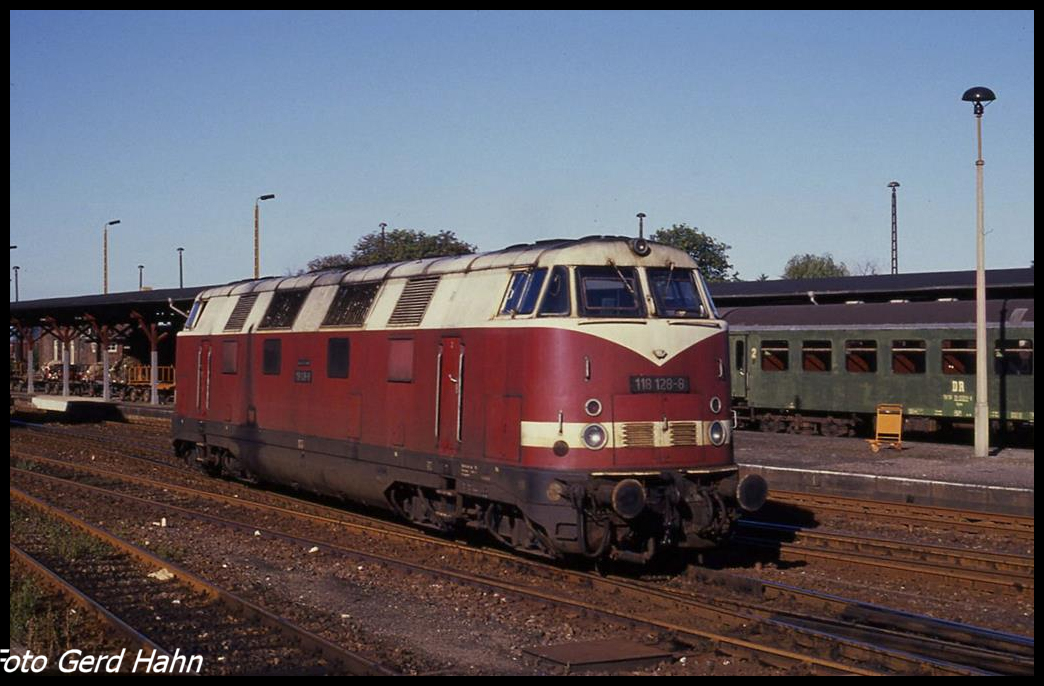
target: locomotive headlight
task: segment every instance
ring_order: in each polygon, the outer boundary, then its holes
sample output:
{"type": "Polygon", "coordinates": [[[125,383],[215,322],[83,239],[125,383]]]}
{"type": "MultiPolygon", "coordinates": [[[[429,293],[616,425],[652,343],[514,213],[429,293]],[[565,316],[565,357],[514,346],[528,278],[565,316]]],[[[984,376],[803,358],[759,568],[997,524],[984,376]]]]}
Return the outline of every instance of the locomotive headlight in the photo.
{"type": "Polygon", "coordinates": [[[602,403],[598,400],[593,398],[585,401],[584,409],[587,414],[592,417],[596,417],[600,415],[602,411],[602,403]]]}
{"type": "Polygon", "coordinates": [[[712,397],[709,403],[709,407],[712,413],[716,414],[720,412],[722,408],[722,404],[720,398],[716,397],[712,397]]]}
{"type": "Polygon", "coordinates": [[[719,421],[715,421],[711,423],[709,430],[709,436],[711,443],[715,446],[720,446],[724,444],[727,438],[727,431],[723,423],[719,421]]]}
{"type": "Polygon", "coordinates": [[[606,429],[600,424],[589,424],[583,429],[582,436],[583,443],[590,449],[597,450],[602,448],[607,444],[608,436],[606,429]]]}

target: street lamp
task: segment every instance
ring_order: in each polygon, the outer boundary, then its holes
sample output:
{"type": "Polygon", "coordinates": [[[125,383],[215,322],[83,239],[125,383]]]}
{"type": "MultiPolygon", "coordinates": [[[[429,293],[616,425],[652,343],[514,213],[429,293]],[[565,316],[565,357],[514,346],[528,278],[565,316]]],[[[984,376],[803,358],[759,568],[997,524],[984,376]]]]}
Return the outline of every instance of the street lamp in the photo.
{"type": "Polygon", "coordinates": [[[259,202],[276,198],[274,194],[267,194],[259,196],[255,202],[254,221],[254,278],[259,279],[259,202]]]}
{"type": "Polygon", "coordinates": [[[138,264],[139,276],[139,291],[143,290],[143,273],[144,265],[138,264]]]}
{"type": "Polygon", "coordinates": [[[184,247],[179,247],[176,249],[178,253],[179,267],[179,288],[183,288],[183,257],[184,247]]]}
{"type": "Polygon", "coordinates": [[[973,113],[976,119],[978,157],[976,161],[977,219],[976,314],[976,397],[974,417],[974,457],[987,457],[989,450],[989,417],[987,371],[986,305],[984,256],[985,250],[983,184],[983,170],[981,121],[985,105],[995,100],[996,96],[990,89],[983,87],[976,87],[966,90],[962,97],[963,101],[974,103],[973,113]]]}
{"type": "Polygon", "coordinates": [[[20,267],[18,265],[14,265],[12,268],[14,272],[15,299],[17,303],[19,300],[19,286],[18,275],[20,267]]]}
{"type": "Polygon", "coordinates": [[[108,294],[108,242],[107,238],[109,226],[120,224],[122,222],[118,219],[109,222],[103,226],[103,293],[108,294]]]}

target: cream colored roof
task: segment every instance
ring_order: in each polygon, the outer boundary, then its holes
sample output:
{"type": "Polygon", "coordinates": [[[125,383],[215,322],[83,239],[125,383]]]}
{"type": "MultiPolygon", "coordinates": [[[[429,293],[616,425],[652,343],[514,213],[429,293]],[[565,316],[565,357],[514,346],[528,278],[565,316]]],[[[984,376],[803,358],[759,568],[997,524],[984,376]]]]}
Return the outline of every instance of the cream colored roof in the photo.
{"type": "Polygon", "coordinates": [[[512,246],[498,251],[484,253],[428,258],[404,262],[374,265],[343,270],[330,270],[289,277],[272,277],[232,283],[203,291],[199,297],[206,299],[219,296],[279,290],[302,289],[326,285],[383,281],[389,279],[471,272],[492,269],[511,269],[535,266],[570,265],[595,265],[608,264],[611,260],[615,265],[667,266],[673,263],[676,267],[695,268],[696,264],[687,253],[678,249],[649,241],[652,253],[642,258],[631,251],[628,237],[591,236],[579,239],[556,239],[512,246]]]}

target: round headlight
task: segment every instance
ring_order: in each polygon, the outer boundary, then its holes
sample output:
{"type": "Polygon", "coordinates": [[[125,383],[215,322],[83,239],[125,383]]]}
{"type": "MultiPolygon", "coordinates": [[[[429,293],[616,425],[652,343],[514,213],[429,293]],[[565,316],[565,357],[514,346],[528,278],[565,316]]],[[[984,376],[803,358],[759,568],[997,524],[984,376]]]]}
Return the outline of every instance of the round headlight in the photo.
{"type": "Polygon", "coordinates": [[[715,421],[710,424],[709,434],[710,442],[715,446],[720,446],[724,444],[727,438],[727,431],[723,423],[719,421],[715,421]]]}
{"type": "Polygon", "coordinates": [[[586,401],[584,407],[586,414],[593,417],[599,416],[602,411],[602,403],[598,400],[593,398],[586,401]]]}
{"type": "Polygon", "coordinates": [[[584,443],[589,449],[596,450],[603,448],[607,444],[608,436],[606,430],[601,424],[589,424],[583,430],[582,435],[582,439],[584,443]]]}

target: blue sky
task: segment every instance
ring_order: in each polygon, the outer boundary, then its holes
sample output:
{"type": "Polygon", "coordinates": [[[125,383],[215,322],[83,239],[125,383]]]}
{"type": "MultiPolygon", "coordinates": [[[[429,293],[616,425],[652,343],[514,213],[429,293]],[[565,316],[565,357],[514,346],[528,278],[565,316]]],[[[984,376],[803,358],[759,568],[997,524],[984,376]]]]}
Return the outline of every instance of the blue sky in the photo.
{"type": "Polygon", "coordinates": [[[134,290],[142,263],[147,286],[177,286],[177,246],[184,246],[186,285],[223,283],[252,275],[253,199],[269,192],[278,196],[261,204],[262,274],[292,273],[320,254],[344,253],[382,221],[394,229],[449,230],[486,251],[541,238],[635,233],[637,211],[645,212],[647,230],[685,222],[732,246],[729,255],[741,278],[778,277],[794,253],[828,253],[850,265],[873,263],[885,274],[890,266],[890,180],[899,180],[899,271],[975,268],[975,122],[963,90],[982,84],[998,93],[983,117],[988,268],[1029,266],[1033,251],[1033,12],[754,12],[525,13],[506,12],[23,12],[11,12],[11,236],[23,299],[101,292],[103,224],[120,218],[110,234],[110,291],[134,290]]]}

